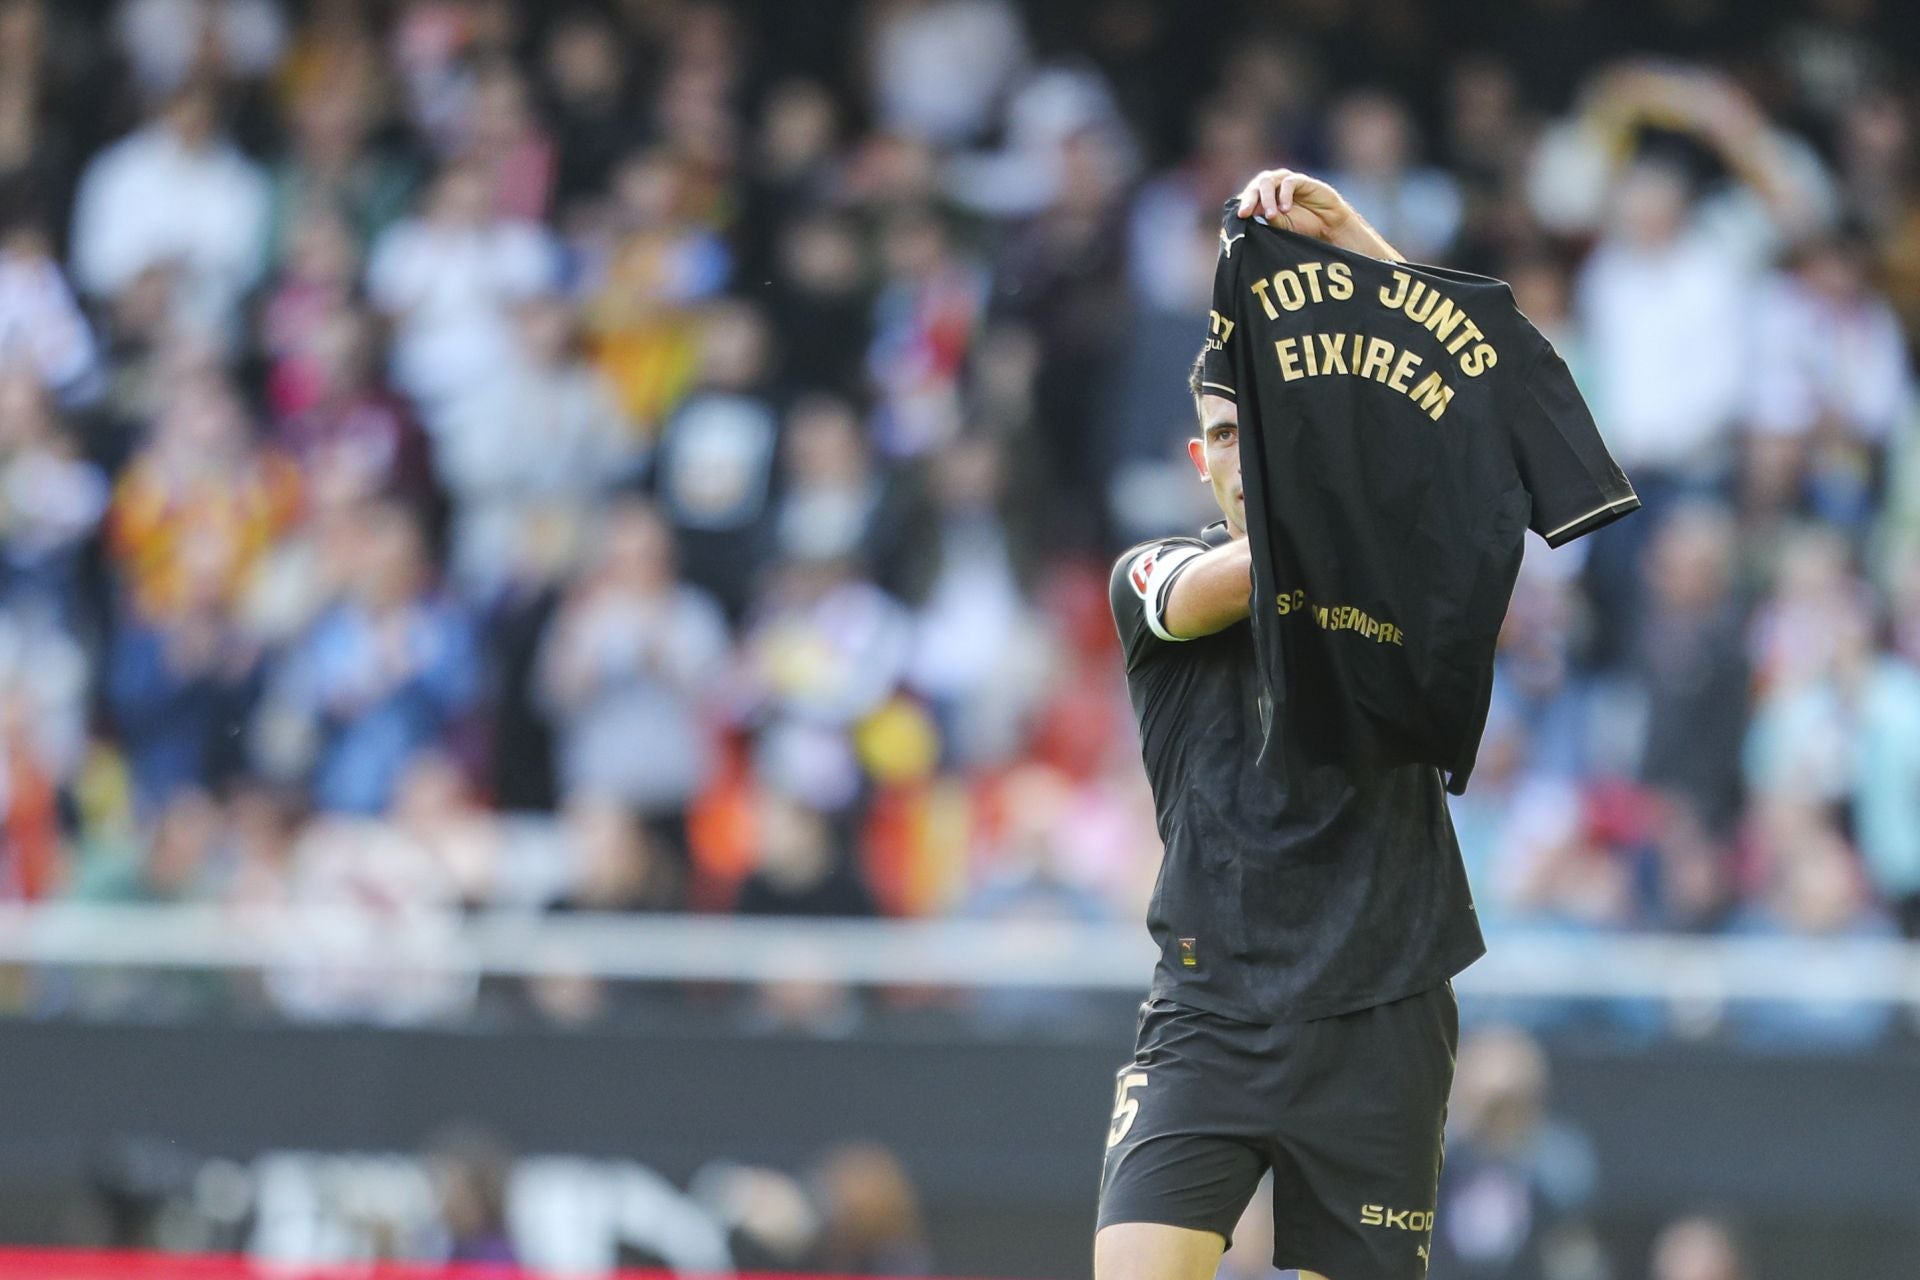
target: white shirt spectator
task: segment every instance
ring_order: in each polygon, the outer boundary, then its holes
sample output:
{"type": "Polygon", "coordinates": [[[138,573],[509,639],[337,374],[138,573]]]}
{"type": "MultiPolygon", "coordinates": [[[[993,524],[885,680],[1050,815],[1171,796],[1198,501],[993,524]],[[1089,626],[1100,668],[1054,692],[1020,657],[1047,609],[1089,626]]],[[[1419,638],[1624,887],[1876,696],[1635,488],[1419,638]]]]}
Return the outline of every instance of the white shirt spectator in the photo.
{"type": "Polygon", "coordinates": [[[1884,300],[1870,295],[1844,301],[1819,292],[1792,275],[1778,275],[1767,282],[1755,307],[1757,353],[1747,409],[1748,422],[1756,432],[1778,436],[1805,436],[1825,417],[1837,418],[1855,439],[1883,445],[1906,414],[1911,396],[1911,376],[1905,339],[1898,317],[1884,300]]]}
{"type": "Polygon", "coordinates": [[[517,354],[498,374],[479,383],[449,403],[435,453],[437,470],[459,503],[453,549],[454,575],[471,599],[487,599],[521,567],[538,568],[542,556],[559,559],[573,552],[578,524],[595,496],[616,482],[632,464],[635,454],[633,432],[600,371],[581,362],[545,366],[517,354]]]}
{"type": "Polygon", "coordinates": [[[878,113],[886,129],[939,145],[973,141],[986,129],[1003,94],[1026,66],[1029,51],[1019,12],[1005,0],[914,0],[892,6],[883,16],[871,45],[869,64],[878,113]]]}
{"type": "Polygon", "coordinates": [[[425,425],[436,430],[444,425],[439,410],[450,396],[485,378],[513,358],[515,340],[510,307],[547,289],[557,269],[554,248],[546,231],[535,224],[499,221],[478,224],[445,224],[414,217],[393,225],[376,243],[368,271],[368,286],[375,305],[398,320],[393,357],[395,382],[421,404],[425,425]]]}
{"type": "Polygon", "coordinates": [[[583,603],[550,633],[541,655],[541,694],[557,730],[558,771],[565,794],[610,797],[645,813],[683,809],[709,781],[718,751],[706,712],[730,661],[730,637],[720,608],[698,590],[679,585],[654,600],[609,592],[583,603]],[[636,744],[654,744],[665,749],[635,749],[636,744]]]}
{"type": "Polygon", "coordinates": [[[31,369],[42,386],[67,402],[86,397],[97,374],[97,353],[93,336],[57,264],[48,256],[9,249],[0,250],[0,369],[17,366],[31,369]]]}
{"type": "Polygon", "coordinates": [[[182,270],[175,299],[182,322],[206,332],[226,332],[238,301],[263,271],[270,189],[262,173],[231,144],[218,138],[194,146],[162,122],[141,129],[103,151],[88,166],[78,189],[73,236],[73,262],[76,281],[84,292],[102,298],[114,296],[151,267],[173,265],[182,270]]]}
{"type": "Polygon", "coordinates": [[[1585,264],[1577,283],[1576,306],[1591,375],[1588,388],[1599,426],[1616,459],[1631,474],[1635,466],[1679,470],[1713,465],[1742,406],[1748,348],[1747,299],[1752,295],[1740,264],[1706,235],[1694,229],[1658,245],[1616,239],[1603,243],[1585,264]]]}

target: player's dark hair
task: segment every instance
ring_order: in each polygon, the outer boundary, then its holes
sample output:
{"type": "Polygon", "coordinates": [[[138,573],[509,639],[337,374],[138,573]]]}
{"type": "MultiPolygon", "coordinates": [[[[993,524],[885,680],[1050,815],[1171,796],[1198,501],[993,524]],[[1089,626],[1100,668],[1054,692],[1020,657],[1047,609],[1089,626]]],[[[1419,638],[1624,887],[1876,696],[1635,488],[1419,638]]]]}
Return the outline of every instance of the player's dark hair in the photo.
{"type": "Polygon", "coordinates": [[[1204,375],[1206,349],[1204,345],[1196,355],[1190,367],[1187,383],[1191,397],[1197,402],[1201,396],[1201,391],[1204,375]]]}

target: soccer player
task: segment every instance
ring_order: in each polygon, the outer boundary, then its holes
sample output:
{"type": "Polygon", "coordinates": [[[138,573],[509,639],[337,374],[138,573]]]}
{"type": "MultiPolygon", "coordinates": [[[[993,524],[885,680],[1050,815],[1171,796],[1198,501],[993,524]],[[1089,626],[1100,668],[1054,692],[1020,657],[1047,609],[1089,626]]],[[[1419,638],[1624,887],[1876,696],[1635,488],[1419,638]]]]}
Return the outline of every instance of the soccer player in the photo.
{"type": "MultiPolygon", "coordinates": [[[[1413,1280],[1425,1274],[1458,1030],[1451,978],[1484,952],[1438,770],[1422,764],[1362,777],[1308,759],[1313,724],[1283,725],[1286,789],[1255,764],[1262,733],[1249,610],[1251,575],[1233,388],[1210,386],[1198,361],[1190,380],[1201,429],[1187,451],[1225,517],[1197,538],[1173,537],[1132,548],[1114,566],[1109,589],[1165,854],[1147,921],[1161,953],[1131,1061],[1120,1070],[1103,1171],[1095,1251],[1095,1280],[1208,1280],[1263,1173],[1274,1174],[1275,1265],[1309,1280],[1413,1280]]],[[[1285,169],[1259,173],[1242,193],[1238,211],[1372,257],[1402,259],[1330,185],[1285,169]]]]}

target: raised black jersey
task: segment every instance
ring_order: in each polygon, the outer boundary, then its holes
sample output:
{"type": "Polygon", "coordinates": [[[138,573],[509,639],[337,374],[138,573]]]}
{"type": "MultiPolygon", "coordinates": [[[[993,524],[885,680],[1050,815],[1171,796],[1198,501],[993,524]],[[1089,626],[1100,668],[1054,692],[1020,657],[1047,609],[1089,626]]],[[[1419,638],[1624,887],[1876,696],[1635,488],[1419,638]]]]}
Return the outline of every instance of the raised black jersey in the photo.
{"type": "Polygon", "coordinates": [[[1308,761],[1299,744],[1315,726],[1279,722],[1273,742],[1293,763],[1276,776],[1255,760],[1266,738],[1252,630],[1245,621],[1198,640],[1176,641],[1162,623],[1166,592],[1208,542],[1175,537],[1134,547],[1117,561],[1110,578],[1110,602],[1125,653],[1127,681],[1164,852],[1147,919],[1160,953],[1153,994],[1247,1022],[1307,1020],[1367,1008],[1430,989],[1464,968],[1484,951],[1439,774],[1432,766],[1405,766],[1359,778],[1338,765],[1308,761]]]}
{"type": "Polygon", "coordinates": [[[1509,287],[1498,280],[1427,266],[1382,261],[1235,216],[1230,205],[1223,220],[1204,389],[1238,399],[1242,467],[1255,590],[1253,628],[1272,717],[1265,760],[1276,771],[1287,761],[1272,739],[1286,723],[1313,722],[1313,755],[1361,770],[1417,762],[1442,767],[1452,791],[1464,791],[1488,711],[1496,646],[1530,527],[1555,547],[1635,510],[1640,500],[1608,453],[1562,359],[1516,308],[1509,287]]]}

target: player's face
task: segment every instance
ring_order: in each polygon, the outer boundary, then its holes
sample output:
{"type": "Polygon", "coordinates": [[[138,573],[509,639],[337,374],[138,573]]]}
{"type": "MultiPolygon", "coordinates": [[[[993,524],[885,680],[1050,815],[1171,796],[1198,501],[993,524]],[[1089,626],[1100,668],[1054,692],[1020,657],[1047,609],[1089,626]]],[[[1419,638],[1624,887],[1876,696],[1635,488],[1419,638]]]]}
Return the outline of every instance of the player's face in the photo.
{"type": "Polygon", "coordinates": [[[1213,395],[1199,397],[1198,408],[1201,424],[1201,437],[1189,441],[1189,454],[1201,478],[1209,483],[1231,531],[1236,537],[1245,535],[1245,507],[1240,466],[1237,407],[1234,401],[1213,395]]]}

